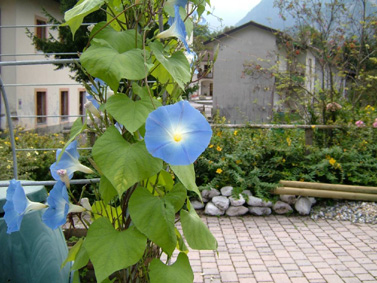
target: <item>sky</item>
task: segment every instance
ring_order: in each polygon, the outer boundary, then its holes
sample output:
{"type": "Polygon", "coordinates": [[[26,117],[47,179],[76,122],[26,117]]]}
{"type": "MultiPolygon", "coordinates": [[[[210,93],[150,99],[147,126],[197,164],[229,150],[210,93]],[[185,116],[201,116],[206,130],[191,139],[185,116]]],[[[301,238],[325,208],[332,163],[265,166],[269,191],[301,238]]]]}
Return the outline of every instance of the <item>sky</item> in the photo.
{"type": "Polygon", "coordinates": [[[206,19],[209,25],[210,30],[214,31],[217,30],[222,29],[226,26],[233,26],[239,21],[254,7],[262,0],[211,0],[211,6],[210,10],[216,17],[222,18],[222,23],[215,17],[211,15],[205,16],[206,19]]]}

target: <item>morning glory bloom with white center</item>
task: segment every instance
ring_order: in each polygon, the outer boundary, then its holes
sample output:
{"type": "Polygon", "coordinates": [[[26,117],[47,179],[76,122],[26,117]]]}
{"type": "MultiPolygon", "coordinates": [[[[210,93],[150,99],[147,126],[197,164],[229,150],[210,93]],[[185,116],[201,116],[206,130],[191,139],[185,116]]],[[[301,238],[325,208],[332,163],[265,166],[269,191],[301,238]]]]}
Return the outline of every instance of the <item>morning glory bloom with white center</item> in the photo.
{"type": "Polygon", "coordinates": [[[146,131],[144,140],[148,151],[153,156],[159,158],[172,165],[188,165],[193,163],[207,147],[210,141],[212,134],[211,127],[203,115],[186,101],[181,101],[172,105],[163,106],[158,108],[149,114],[145,124],[146,131]]]}
{"type": "Polygon", "coordinates": [[[3,208],[5,213],[4,218],[7,225],[7,233],[10,234],[20,230],[22,220],[24,215],[28,212],[45,208],[47,205],[40,203],[31,201],[26,197],[25,192],[20,182],[14,179],[10,181],[10,184],[7,190],[6,198],[6,202],[3,208]]]}
{"type": "Polygon", "coordinates": [[[156,36],[156,38],[160,38],[177,37],[185,46],[187,51],[190,52],[190,49],[186,40],[187,35],[185,26],[183,21],[181,18],[179,11],[180,7],[179,5],[174,5],[175,16],[169,19],[169,24],[171,24],[171,27],[165,31],[162,32],[156,36]]]}
{"type": "MultiPolygon", "coordinates": [[[[58,162],[53,163],[50,167],[51,174],[55,180],[62,180],[68,186],[67,182],[72,179],[74,171],[80,171],[86,173],[94,173],[91,169],[83,165],[79,161],[79,154],[77,150],[77,142],[76,140],[69,144],[58,162]]],[[[56,155],[57,160],[62,150],[58,148],[56,155]]]]}
{"type": "Polygon", "coordinates": [[[88,94],[86,95],[87,101],[84,105],[85,108],[89,110],[92,114],[99,118],[100,118],[101,115],[98,109],[99,109],[100,105],[99,104],[94,98],[94,97],[88,94]]]}
{"type": "Polygon", "coordinates": [[[68,196],[67,189],[62,181],[58,181],[54,186],[49,195],[47,199],[47,202],[49,206],[42,216],[42,221],[49,227],[54,230],[65,223],[66,221],[67,214],[71,212],[83,212],[87,210],[81,206],[70,204],[68,196]]]}

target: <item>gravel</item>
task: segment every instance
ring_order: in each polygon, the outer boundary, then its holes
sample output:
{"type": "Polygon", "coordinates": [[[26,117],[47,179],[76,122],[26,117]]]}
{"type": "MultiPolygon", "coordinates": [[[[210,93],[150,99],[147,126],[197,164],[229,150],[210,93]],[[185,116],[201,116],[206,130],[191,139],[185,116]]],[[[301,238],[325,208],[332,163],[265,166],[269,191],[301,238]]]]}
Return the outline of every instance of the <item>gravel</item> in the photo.
{"type": "Polygon", "coordinates": [[[352,201],[342,200],[337,200],[330,202],[321,202],[314,205],[310,214],[311,218],[315,220],[319,218],[326,219],[339,220],[350,221],[353,223],[366,223],[377,224],[377,203],[375,202],[352,201]]]}

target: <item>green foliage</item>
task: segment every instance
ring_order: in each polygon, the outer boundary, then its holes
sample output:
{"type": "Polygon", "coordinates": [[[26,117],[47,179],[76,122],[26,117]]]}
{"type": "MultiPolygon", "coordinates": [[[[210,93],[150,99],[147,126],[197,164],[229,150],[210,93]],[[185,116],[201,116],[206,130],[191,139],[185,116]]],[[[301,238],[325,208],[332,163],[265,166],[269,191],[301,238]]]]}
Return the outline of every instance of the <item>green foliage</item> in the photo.
{"type": "Polygon", "coordinates": [[[220,188],[229,184],[237,188],[237,194],[248,188],[254,195],[264,198],[272,198],[271,192],[277,185],[280,180],[289,180],[373,186],[377,186],[377,178],[375,174],[377,167],[375,160],[377,156],[377,130],[369,126],[364,128],[351,127],[344,129],[333,130],[333,138],[331,147],[323,146],[323,131],[314,129],[314,146],[305,146],[304,129],[235,129],[216,128],[210,146],[197,161],[196,168],[197,183],[200,189],[220,188]]]}
{"type": "MultiPolygon", "coordinates": [[[[34,180],[36,181],[51,180],[51,177],[49,168],[55,161],[55,151],[53,152],[49,150],[37,150],[39,149],[62,148],[65,144],[62,134],[52,134],[40,135],[30,131],[25,131],[21,128],[17,128],[14,132],[16,147],[18,149],[29,149],[27,150],[20,150],[16,151],[19,180],[34,180]]],[[[13,178],[13,164],[11,144],[9,140],[8,132],[4,132],[2,138],[0,138],[0,180],[9,180],[13,178]]]]}

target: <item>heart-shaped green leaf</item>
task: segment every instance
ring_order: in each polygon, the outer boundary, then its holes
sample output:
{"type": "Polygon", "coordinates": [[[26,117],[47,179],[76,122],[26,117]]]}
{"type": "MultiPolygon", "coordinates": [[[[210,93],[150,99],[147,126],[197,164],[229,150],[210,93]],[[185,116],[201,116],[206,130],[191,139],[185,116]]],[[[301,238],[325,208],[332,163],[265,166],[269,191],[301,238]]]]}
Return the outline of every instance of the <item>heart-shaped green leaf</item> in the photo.
{"type": "Polygon", "coordinates": [[[168,266],[163,263],[158,259],[151,260],[150,269],[150,282],[153,283],[177,282],[182,283],[192,283],[194,279],[194,275],[190,265],[189,259],[185,253],[180,252],[175,263],[169,266],[168,266]]]}
{"type": "Polygon", "coordinates": [[[105,204],[107,204],[118,194],[116,190],[112,184],[105,176],[101,176],[99,187],[99,191],[103,200],[105,204]]]}
{"type": "Polygon", "coordinates": [[[129,212],[132,220],[136,227],[151,240],[158,245],[170,256],[176,247],[177,240],[175,232],[174,219],[175,221],[175,210],[173,205],[164,197],[153,196],[145,187],[138,187],[131,196],[129,203],[129,212]]]}
{"type": "Polygon", "coordinates": [[[113,185],[119,196],[131,186],[137,182],[148,178],[156,174],[162,170],[162,160],[161,160],[150,155],[145,146],[145,142],[137,142],[133,144],[128,143],[120,134],[118,130],[114,127],[110,127],[106,131],[96,142],[93,147],[93,156],[96,163],[105,176],[113,185]]]}
{"type": "Polygon", "coordinates": [[[121,53],[108,45],[92,45],[84,52],[80,58],[80,61],[84,68],[93,76],[103,80],[116,92],[118,89],[120,80],[123,78],[131,80],[138,80],[142,79],[146,76],[149,67],[144,65],[143,51],[140,49],[134,49],[121,53]]]}
{"type": "Polygon", "coordinates": [[[131,100],[130,98],[123,94],[118,94],[110,97],[106,104],[106,110],[120,123],[130,132],[132,133],[139,129],[145,122],[150,112],[151,112],[155,109],[154,106],[149,98],[146,98],[135,101],[131,100]]]}
{"type": "Polygon", "coordinates": [[[82,23],[85,16],[97,10],[104,4],[105,4],[106,0],[81,0],[71,9],[67,11],[66,11],[64,16],[65,22],[63,25],[69,25],[71,29],[73,36],[82,23]]]}
{"type": "Polygon", "coordinates": [[[187,193],[187,191],[184,186],[180,183],[179,183],[175,185],[171,191],[166,194],[165,198],[174,206],[175,212],[178,212],[182,207],[186,199],[187,193]]]}
{"type": "Polygon", "coordinates": [[[86,238],[84,242],[84,246],[94,267],[96,276],[98,282],[101,282],[114,272],[121,269],[125,268],[138,262],[143,255],[146,247],[146,237],[134,227],[131,227],[125,231],[120,232],[114,229],[107,218],[99,218],[91,224],[86,238]]]}
{"type": "Polygon", "coordinates": [[[175,166],[171,165],[171,168],[185,187],[189,190],[195,192],[201,200],[201,195],[195,181],[195,173],[193,164],[189,165],[181,166],[175,166]]]}
{"type": "Polygon", "coordinates": [[[154,54],[156,58],[163,66],[169,73],[182,89],[184,89],[186,84],[191,80],[191,75],[189,62],[183,52],[179,51],[174,53],[167,56],[164,55],[164,49],[162,43],[158,41],[154,41],[149,45],[154,54]]]}
{"type": "Polygon", "coordinates": [[[208,228],[202,221],[190,203],[188,203],[189,211],[182,209],[180,213],[182,228],[185,238],[188,244],[192,249],[205,250],[213,250],[217,249],[217,241],[208,228]]]}

